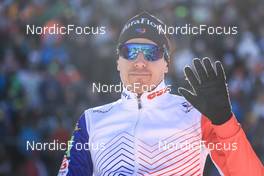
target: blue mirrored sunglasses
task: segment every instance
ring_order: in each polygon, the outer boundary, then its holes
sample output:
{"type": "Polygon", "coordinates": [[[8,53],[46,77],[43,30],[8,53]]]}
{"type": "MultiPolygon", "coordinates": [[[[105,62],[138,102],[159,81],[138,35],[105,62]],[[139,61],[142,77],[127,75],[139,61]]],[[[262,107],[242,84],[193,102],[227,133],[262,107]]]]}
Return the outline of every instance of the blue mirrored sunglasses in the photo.
{"type": "Polygon", "coordinates": [[[144,43],[127,43],[119,45],[118,50],[118,54],[124,58],[130,61],[131,61],[135,60],[140,52],[144,54],[144,56],[145,60],[150,61],[156,61],[164,57],[165,49],[158,46],[154,44],[144,43]]]}

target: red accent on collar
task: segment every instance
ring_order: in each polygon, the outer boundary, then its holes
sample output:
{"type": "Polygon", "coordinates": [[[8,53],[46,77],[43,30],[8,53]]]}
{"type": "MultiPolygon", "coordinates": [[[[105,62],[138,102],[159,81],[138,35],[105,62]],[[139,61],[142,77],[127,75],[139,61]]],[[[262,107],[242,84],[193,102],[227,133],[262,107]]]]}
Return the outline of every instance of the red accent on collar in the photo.
{"type": "Polygon", "coordinates": [[[166,88],[164,88],[160,90],[150,93],[147,97],[147,99],[151,100],[155,98],[156,97],[160,96],[165,93],[168,92],[169,92],[169,90],[167,86],[166,88]]]}

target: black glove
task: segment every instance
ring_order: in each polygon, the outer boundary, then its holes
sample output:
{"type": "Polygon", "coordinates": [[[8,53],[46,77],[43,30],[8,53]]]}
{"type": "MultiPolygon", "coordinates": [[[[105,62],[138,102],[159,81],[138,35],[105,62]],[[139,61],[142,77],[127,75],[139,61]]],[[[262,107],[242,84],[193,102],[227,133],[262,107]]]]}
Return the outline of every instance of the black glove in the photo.
{"type": "Polygon", "coordinates": [[[194,72],[189,66],[185,67],[184,71],[187,78],[190,84],[194,91],[194,93],[191,91],[181,87],[177,91],[186,98],[186,100],[190,102],[194,107],[211,120],[214,125],[220,125],[224,123],[230,119],[232,115],[230,101],[227,89],[225,74],[222,65],[220,61],[215,61],[216,69],[216,73],[209,59],[207,58],[202,60],[202,62],[198,59],[194,59],[193,62],[198,75],[198,77],[196,77],[194,72]]]}

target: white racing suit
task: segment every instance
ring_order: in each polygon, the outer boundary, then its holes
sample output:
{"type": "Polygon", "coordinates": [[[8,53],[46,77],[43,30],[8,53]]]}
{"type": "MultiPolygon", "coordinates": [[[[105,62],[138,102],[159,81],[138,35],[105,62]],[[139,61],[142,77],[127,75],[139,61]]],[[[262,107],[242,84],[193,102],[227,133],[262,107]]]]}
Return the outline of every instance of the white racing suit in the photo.
{"type": "Polygon", "coordinates": [[[219,126],[213,125],[208,118],[204,116],[187,102],[183,97],[170,94],[163,81],[153,91],[144,93],[139,99],[136,94],[126,90],[123,91],[119,100],[115,102],[86,110],[79,119],[72,137],[73,141],[64,158],[59,173],[62,176],[66,175],[87,176],[135,176],[146,175],[156,176],[203,175],[203,171],[207,155],[209,154],[221,174],[229,176],[237,175],[258,176],[264,175],[263,165],[256,156],[249,143],[242,129],[234,116],[224,124],[219,126]]]}

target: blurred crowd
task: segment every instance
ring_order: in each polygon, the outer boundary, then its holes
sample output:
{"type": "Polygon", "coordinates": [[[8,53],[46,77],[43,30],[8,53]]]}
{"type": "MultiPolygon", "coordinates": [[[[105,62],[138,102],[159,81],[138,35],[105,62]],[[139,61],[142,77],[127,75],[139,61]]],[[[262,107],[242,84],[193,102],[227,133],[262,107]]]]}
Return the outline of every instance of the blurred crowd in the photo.
{"type": "MultiPolygon", "coordinates": [[[[222,60],[226,71],[233,111],[244,129],[252,146],[260,159],[264,162],[264,22],[264,1],[258,0],[248,0],[243,2],[236,0],[199,0],[195,1],[171,0],[162,1],[158,0],[139,0],[133,1],[111,0],[93,0],[89,1],[81,0],[2,0],[0,4],[0,132],[1,139],[0,146],[0,175],[40,176],[57,175],[64,151],[52,151],[48,150],[36,151],[26,150],[26,141],[47,142],[55,140],[66,142],[70,137],[76,122],[80,115],[85,109],[114,101],[120,97],[118,93],[101,93],[91,92],[92,83],[116,84],[120,82],[119,75],[116,69],[116,62],[117,56],[115,51],[119,33],[126,20],[143,10],[146,10],[162,19],[167,24],[173,26],[208,24],[214,26],[238,26],[238,35],[200,35],[196,36],[170,35],[172,47],[170,71],[166,78],[166,82],[171,85],[175,94],[178,86],[186,85],[182,68],[187,64],[191,64],[191,59],[208,57],[214,60],[222,60]],[[30,24],[43,26],[75,24],[79,26],[106,26],[106,35],[79,35],[72,33],[68,35],[51,35],[47,34],[39,35],[26,34],[26,27],[30,24]]],[[[210,176],[217,175],[217,171],[208,160],[204,175],[210,176]]]]}

